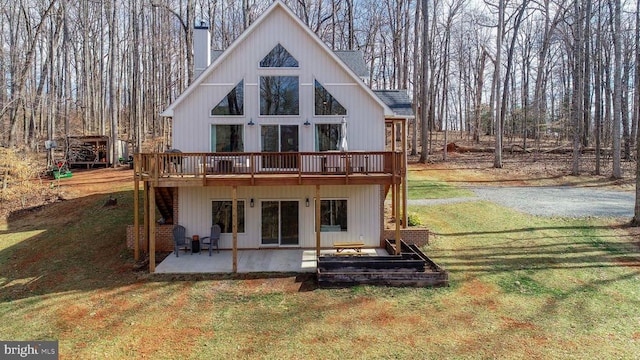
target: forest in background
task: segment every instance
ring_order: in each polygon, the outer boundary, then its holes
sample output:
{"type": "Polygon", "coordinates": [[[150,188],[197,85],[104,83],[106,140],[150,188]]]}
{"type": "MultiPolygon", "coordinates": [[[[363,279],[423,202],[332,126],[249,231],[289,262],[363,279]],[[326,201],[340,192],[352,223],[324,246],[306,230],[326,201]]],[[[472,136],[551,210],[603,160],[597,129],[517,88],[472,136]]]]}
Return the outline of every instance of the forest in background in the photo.
{"type": "MultiPolygon", "coordinates": [[[[283,0],[330,48],[337,50],[360,49],[370,70],[366,83],[374,89],[407,89],[416,106],[416,126],[411,125],[411,152],[425,162],[429,156],[430,132],[451,130],[462,131],[477,142],[482,134],[495,136],[495,167],[501,167],[503,142],[524,139],[523,147],[540,148],[541,141],[550,138],[569,143],[573,158],[572,174],[580,174],[580,155],[586,151],[613,155],[613,177],[620,177],[620,160],[633,158],[638,135],[640,63],[639,0],[571,0],[482,0],[283,0]]],[[[170,135],[170,121],[158,116],[193,80],[193,26],[202,22],[211,25],[213,49],[225,49],[274,1],[265,0],[0,0],[0,80],[4,85],[0,94],[0,146],[42,151],[45,140],[80,135],[105,135],[130,142],[133,151],[164,150],[170,135]]]]}

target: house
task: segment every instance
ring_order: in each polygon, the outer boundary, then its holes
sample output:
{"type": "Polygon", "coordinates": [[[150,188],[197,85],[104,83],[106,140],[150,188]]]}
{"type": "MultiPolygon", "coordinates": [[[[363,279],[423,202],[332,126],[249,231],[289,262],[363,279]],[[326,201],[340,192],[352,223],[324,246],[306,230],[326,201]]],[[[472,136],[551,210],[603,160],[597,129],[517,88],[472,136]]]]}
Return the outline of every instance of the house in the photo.
{"type": "MultiPolygon", "coordinates": [[[[135,154],[136,194],[141,181],[145,183],[145,224],[143,236],[155,239],[155,223],[148,217],[158,209],[164,218],[186,227],[189,236],[207,234],[212,224],[219,224],[222,230],[219,248],[233,250],[233,271],[237,271],[237,251],[243,249],[304,248],[330,248],[334,242],[362,242],[368,247],[382,247],[384,240],[384,199],[391,192],[395,219],[406,217],[406,211],[400,212],[405,187],[406,157],[406,121],[414,116],[406,107],[407,92],[388,91],[377,94],[362,81],[364,62],[353,52],[333,52],[283,3],[277,0],[226,51],[212,53],[209,49],[209,33],[207,27],[199,27],[194,31],[196,79],[162,114],[173,121],[172,153],[135,154]]],[[[155,265],[155,240],[149,245],[151,272],[155,265]]],[[[135,229],[139,227],[138,210],[140,204],[135,203],[135,229]]],[[[399,239],[400,221],[398,221],[394,238],[399,239]]],[[[139,240],[135,240],[136,258],[139,240]]]]}

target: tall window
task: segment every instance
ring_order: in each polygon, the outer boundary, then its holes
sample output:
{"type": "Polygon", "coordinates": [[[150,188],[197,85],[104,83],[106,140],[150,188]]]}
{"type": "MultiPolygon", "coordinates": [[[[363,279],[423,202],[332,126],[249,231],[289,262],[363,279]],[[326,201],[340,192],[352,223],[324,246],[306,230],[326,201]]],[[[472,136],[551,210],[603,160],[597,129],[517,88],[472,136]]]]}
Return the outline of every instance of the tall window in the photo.
{"type": "Polygon", "coordinates": [[[347,111],[316,79],[315,82],[315,115],[346,115],[347,111]]]}
{"type": "MultiPolygon", "coordinates": [[[[221,233],[233,233],[232,201],[212,201],[212,225],[217,224],[221,227],[221,233]]],[[[237,201],[238,225],[238,233],[245,233],[245,203],[242,199],[237,201]]]]}
{"type": "Polygon", "coordinates": [[[299,65],[297,60],[280,44],[279,44],[271,50],[260,62],[260,67],[298,67],[299,65]]]}
{"type": "Polygon", "coordinates": [[[321,232],[334,232],[347,231],[347,199],[339,199],[337,200],[321,200],[321,217],[320,215],[321,223],[321,232]]]}
{"type": "Polygon", "coordinates": [[[224,125],[216,124],[211,126],[211,148],[212,152],[244,152],[243,141],[243,125],[224,125]]]}
{"type": "Polygon", "coordinates": [[[227,94],[211,111],[211,115],[215,116],[244,115],[244,80],[243,80],[227,94]]]}
{"type": "Polygon", "coordinates": [[[299,80],[297,76],[262,76],[260,79],[260,115],[299,115],[299,80]]]}
{"type": "Polygon", "coordinates": [[[316,124],[316,132],[315,147],[316,151],[325,151],[338,150],[341,134],[341,124],[316,124]]]}

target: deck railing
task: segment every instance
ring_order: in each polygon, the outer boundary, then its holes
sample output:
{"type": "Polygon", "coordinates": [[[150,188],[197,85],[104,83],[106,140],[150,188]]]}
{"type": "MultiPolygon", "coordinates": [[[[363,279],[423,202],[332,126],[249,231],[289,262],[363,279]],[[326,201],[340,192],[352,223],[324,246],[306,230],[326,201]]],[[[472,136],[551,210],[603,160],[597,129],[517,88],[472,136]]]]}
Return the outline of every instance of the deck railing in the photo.
{"type": "Polygon", "coordinates": [[[405,173],[403,157],[402,152],[289,152],[272,153],[268,152],[252,153],[239,152],[235,153],[148,153],[136,154],[136,176],[156,178],[176,176],[205,177],[212,175],[258,175],[265,174],[301,176],[306,175],[326,175],[383,174],[400,176],[405,173]]]}

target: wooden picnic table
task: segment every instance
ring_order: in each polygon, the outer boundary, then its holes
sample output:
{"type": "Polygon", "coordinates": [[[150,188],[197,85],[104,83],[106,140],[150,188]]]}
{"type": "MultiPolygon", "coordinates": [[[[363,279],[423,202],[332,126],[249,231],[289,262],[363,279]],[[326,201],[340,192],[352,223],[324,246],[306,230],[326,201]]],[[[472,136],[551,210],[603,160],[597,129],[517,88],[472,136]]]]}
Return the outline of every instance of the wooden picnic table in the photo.
{"type": "Polygon", "coordinates": [[[365,254],[362,251],[364,244],[363,242],[333,242],[333,246],[336,251],[336,255],[361,255],[365,254]],[[352,250],[346,252],[344,250],[352,250]]]}

